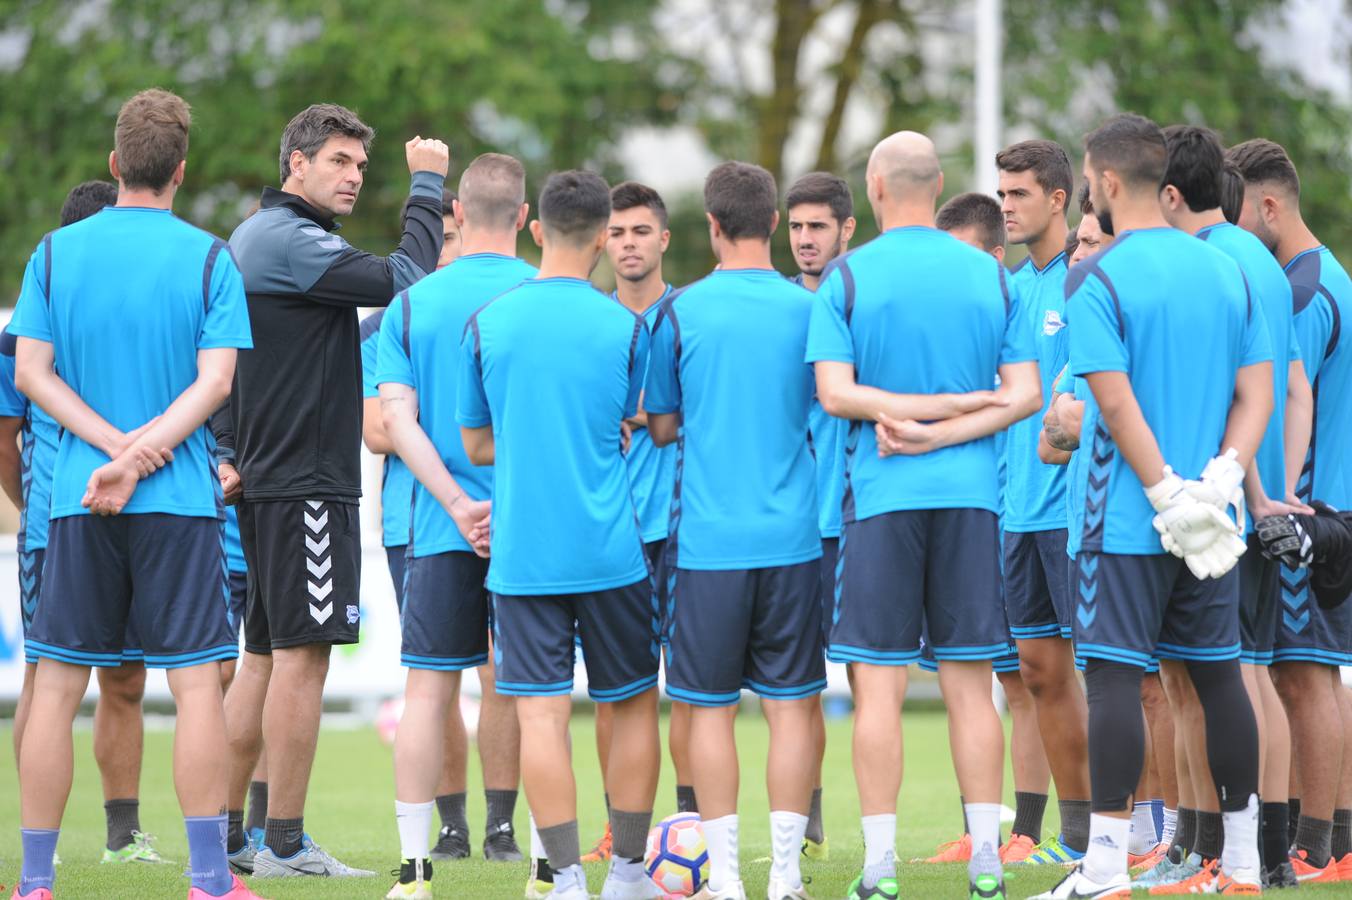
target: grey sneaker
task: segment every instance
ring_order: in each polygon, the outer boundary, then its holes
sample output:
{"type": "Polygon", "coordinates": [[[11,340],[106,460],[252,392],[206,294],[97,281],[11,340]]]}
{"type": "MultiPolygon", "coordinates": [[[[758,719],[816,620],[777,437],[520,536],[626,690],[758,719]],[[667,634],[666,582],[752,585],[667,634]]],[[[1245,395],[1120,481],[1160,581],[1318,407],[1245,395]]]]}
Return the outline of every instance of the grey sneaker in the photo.
{"type": "Polygon", "coordinates": [[[269,847],[259,848],[254,858],[253,876],[257,878],[303,876],[334,877],[368,877],[377,875],[374,871],[352,868],[340,862],[316,844],[308,834],[303,836],[301,850],[292,856],[280,858],[269,847]]]}
{"type": "Polygon", "coordinates": [[[227,860],[230,867],[234,872],[243,875],[253,875],[255,866],[255,858],[258,852],[258,848],[255,844],[252,836],[246,836],[246,840],[243,846],[234,853],[227,853],[227,860]]]}

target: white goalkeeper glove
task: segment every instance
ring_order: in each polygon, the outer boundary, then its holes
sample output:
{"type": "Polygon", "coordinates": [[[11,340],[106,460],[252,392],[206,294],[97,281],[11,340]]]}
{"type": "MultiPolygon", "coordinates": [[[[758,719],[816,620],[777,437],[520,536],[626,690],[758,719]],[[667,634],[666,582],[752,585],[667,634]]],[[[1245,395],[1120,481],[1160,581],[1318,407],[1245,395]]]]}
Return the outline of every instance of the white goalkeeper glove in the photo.
{"type": "Polygon", "coordinates": [[[1244,468],[1237,462],[1237,451],[1233,448],[1209,461],[1203,471],[1199,480],[1190,480],[1185,482],[1186,491],[1200,501],[1209,504],[1233,516],[1236,535],[1243,535],[1245,526],[1246,506],[1243,494],[1244,468]]]}
{"type": "Polygon", "coordinates": [[[1163,472],[1164,478],[1154,486],[1144,489],[1147,497],[1156,512],[1153,523],[1164,549],[1185,561],[1189,569],[1197,579],[1219,578],[1233,568],[1245,548],[1242,540],[1234,543],[1234,523],[1214,505],[1200,501],[1188,491],[1186,483],[1167,465],[1163,472]]]}

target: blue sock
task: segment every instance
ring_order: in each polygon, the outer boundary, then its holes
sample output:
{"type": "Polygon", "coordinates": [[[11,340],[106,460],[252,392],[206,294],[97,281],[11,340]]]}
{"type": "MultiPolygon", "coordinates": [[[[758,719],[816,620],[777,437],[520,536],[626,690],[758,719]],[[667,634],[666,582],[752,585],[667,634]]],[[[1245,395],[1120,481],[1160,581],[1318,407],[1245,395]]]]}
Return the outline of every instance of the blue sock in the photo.
{"type": "Polygon", "coordinates": [[[54,878],[54,858],[60,829],[21,829],[22,845],[22,869],[18,888],[20,896],[41,888],[52,889],[54,878]]]}
{"type": "Polygon", "coordinates": [[[1151,799],[1151,806],[1152,814],[1155,824],[1156,835],[1164,835],[1164,811],[1165,807],[1163,799],[1151,799]]]}
{"type": "Polygon", "coordinates": [[[191,884],[212,896],[222,896],[230,890],[233,883],[226,857],[227,816],[223,814],[217,816],[185,817],[185,823],[189,847],[191,884]]]}

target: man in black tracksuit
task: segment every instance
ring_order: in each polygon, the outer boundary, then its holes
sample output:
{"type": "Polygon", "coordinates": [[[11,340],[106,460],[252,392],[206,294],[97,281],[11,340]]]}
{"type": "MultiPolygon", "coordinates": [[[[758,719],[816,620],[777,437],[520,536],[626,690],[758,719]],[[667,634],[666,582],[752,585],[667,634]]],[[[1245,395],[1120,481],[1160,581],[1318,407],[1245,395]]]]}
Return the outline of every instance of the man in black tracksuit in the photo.
{"type": "Polygon", "coordinates": [[[231,757],[228,848],[232,865],[257,876],[373,874],[350,869],[321,850],[304,834],[303,809],[318,732],[330,646],[357,642],[359,634],[361,377],[357,307],[386,306],[395,294],[435,268],[442,240],[441,198],[449,155],[443,142],[415,138],[405,146],[412,181],[400,246],[385,258],[355,249],[338,235],[336,217],[350,213],[360,190],[373,131],[345,107],[324,104],[309,107],[289,122],[281,141],[281,190],[264,188],[259,210],[236,229],[229,243],[244,278],[254,336],[254,350],[241,354],[229,403],[212,421],[220,449],[222,486],[228,502],[238,500],[241,538],[250,572],[244,626],[245,656],[226,702],[231,757]],[[263,744],[267,753],[267,818],[261,847],[243,834],[243,799],[263,744]]]}

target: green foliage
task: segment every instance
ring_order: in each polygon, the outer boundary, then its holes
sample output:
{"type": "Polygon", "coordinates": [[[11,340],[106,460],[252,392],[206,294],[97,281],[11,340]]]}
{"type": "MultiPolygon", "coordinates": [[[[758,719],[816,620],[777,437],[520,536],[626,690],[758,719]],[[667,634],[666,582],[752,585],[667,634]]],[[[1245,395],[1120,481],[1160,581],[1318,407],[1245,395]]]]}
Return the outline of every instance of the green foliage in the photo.
{"type": "Polygon", "coordinates": [[[0,286],[14,296],[24,261],[42,234],[56,225],[56,211],[70,186],[86,179],[105,178],[115,116],[123,99],[153,84],[177,91],[194,106],[194,121],[187,179],[176,206],[181,216],[227,236],[266,184],[276,185],[279,135],[288,119],[310,102],[337,102],[353,108],[378,130],[363,198],[344,235],[373,250],[391,245],[408,182],[402,144],[415,134],[442,137],[453,147],[452,177],[473,156],[490,148],[520,156],[536,182],[551,168],[587,164],[614,175],[616,137],[635,122],[666,122],[673,116],[690,67],[661,50],[644,0],[598,0],[588,3],[541,0],[421,0],[376,4],[355,0],[112,0],[98,5],[76,0],[19,3],[0,14],[1,45],[23,47],[19,58],[0,70],[0,156],[7,175],[0,188],[0,286]]]}

